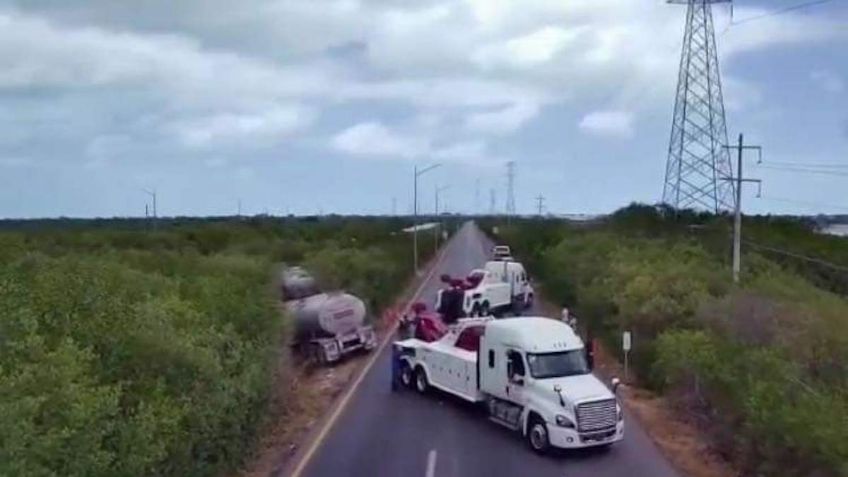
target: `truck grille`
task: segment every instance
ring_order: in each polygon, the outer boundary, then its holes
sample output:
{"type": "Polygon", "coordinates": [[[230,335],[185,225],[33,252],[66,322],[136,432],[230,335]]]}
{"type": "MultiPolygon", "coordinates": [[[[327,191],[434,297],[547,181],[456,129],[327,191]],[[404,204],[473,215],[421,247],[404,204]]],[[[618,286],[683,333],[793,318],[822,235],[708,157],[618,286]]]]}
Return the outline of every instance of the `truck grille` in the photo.
{"type": "Polygon", "coordinates": [[[616,403],[615,399],[604,400],[582,403],[578,405],[576,414],[577,418],[578,431],[583,432],[591,432],[609,428],[616,425],[617,419],[616,403]]]}

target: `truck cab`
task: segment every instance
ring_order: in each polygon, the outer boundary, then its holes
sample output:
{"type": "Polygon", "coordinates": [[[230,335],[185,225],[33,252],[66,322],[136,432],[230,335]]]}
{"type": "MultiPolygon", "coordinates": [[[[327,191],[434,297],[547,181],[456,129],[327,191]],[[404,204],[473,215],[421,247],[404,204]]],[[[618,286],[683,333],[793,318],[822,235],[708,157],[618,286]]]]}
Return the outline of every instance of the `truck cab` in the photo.
{"type": "Polygon", "coordinates": [[[612,444],[622,439],[624,431],[623,413],[614,393],[618,380],[611,382],[612,391],[591,373],[583,343],[569,326],[557,320],[540,317],[518,317],[499,320],[484,318],[462,320],[438,341],[427,343],[414,339],[395,342],[393,346],[400,382],[424,392],[431,386],[469,401],[486,405],[490,419],[524,435],[532,449],[541,453],[552,447],[565,448],[578,448],[612,444]]]}
{"type": "Polygon", "coordinates": [[[480,343],[479,388],[487,397],[487,404],[493,420],[523,433],[534,450],[543,451],[550,447],[571,448],[610,444],[623,438],[623,417],[620,406],[613,392],[592,374],[587,362],[583,343],[570,327],[556,320],[528,317],[501,320],[488,324],[480,343]]]}
{"type": "Polygon", "coordinates": [[[485,264],[484,268],[492,277],[493,282],[494,281],[508,284],[510,300],[520,308],[528,308],[532,305],[534,297],[534,290],[529,280],[529,277],[522,263],[510,260],[502,261],[490,261],[485,264]]]}

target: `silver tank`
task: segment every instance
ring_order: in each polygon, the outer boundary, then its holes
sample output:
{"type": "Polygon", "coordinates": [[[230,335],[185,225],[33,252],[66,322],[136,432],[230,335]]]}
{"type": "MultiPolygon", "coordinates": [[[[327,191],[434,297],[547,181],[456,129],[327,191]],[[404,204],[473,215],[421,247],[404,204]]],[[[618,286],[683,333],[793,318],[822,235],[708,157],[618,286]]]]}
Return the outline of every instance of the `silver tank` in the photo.
{"type": "Polygon", "coordinates": [[[327,293],[320,291],[314,279],[304,270],[298,267],[293,267],[283,271],[282,282],[282,293],[286,309],[295,321],[295,334],[298,339],[307,339],[321,337],[330,337],[355,331],[364,324],[366,316],[366,307],[362,300],[352,295],[342,292],[335,292],[327,293]]]}

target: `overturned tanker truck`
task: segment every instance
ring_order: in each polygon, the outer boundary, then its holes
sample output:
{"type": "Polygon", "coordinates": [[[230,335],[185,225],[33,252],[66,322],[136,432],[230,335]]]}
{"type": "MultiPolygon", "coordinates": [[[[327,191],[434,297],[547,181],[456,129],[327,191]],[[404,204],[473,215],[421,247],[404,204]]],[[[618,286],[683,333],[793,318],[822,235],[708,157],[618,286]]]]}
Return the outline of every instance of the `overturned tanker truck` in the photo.
{"type": "Polygon", "coordinates": [[[300,353],[321,364],[329,364],[337,361],[349,353],[360,350],[372,350],[376,345],[376,337],[373,327],[365,323],[367,313],[365,303],[356,296],[340,291],[325,292],[320,289],[314,277],[301,267],[287,267],[282,272],[280,289],[285,309],[295,322],[293,345],[300,353]]]}

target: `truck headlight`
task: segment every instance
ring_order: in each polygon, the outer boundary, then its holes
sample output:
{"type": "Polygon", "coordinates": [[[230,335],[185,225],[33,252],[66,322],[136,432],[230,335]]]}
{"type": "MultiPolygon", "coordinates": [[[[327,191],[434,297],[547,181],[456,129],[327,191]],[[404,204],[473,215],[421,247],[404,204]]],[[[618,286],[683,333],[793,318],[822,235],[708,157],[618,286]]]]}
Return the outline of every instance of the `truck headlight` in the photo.
{"type": "Polygon", "coordinates": [[[574,428],[575,426],[573,422],[567,417],[563,415],[556,415],[555,418],[556,424],[561,427],[568,428],[574,428]]]}

